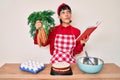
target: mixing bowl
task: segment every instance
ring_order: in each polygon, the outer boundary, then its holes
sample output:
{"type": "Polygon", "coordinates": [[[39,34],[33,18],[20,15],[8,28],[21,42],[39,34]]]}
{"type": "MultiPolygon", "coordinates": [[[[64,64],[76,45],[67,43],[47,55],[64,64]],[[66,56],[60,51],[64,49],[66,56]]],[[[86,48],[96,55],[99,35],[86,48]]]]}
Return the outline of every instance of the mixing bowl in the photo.
{"type": "Polygon", "coordinates": [[[104,61],[102,59],[93,57],[80,57],[77,61],[78,67],[79,67],[81,71],[88,73],[96,73],[100,72],[104,64],[104,61]]]}

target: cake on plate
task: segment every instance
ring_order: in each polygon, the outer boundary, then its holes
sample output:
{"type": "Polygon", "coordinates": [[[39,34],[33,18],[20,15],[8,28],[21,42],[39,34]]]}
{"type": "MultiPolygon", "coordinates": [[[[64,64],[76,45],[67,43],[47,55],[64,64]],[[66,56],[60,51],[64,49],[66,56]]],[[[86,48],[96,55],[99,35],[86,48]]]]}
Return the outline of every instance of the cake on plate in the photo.
{"type": "Polygon", "coordinates": [[[71,68],[69,63],[65,62],[55,62],[57,63],[53,63],[51,68],[53,73],[62,75],[67,74],[69,74],[71,72],[71,68]]]}

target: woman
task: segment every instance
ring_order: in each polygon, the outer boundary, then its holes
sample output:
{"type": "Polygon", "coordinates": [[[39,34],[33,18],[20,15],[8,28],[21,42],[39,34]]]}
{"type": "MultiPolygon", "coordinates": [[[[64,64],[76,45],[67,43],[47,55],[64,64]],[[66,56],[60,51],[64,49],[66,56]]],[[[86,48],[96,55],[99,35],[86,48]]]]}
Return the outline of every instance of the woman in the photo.
{"type": "MultiPolygon", "coordinates": [[[[48,44],[50,44],[50,53],[52,56],[50,61],[52,62],[50,63],[60,62],[64,61],[70,63],[74,63],[76,62],[74,58],[75,55],[81,53],[82,50],[83,52],[83,48],[87,39],[85,39],[81,41],[76,41],[76,39],[80,34],[80,30],[74,27],[70,24],[71,22],[71,16],[72,12],[70,7],[66,4],[64,3],[60,5],[57,10],[58,17],[60,20],[60,24],[53,29],[49,34],[48,39],[46,44],[44,44],[44,46],[48,44]]],[[[36,30],[37,29],[42,26],[41,22],[39,21],[40,26],[36,26],[36,30]]]]}

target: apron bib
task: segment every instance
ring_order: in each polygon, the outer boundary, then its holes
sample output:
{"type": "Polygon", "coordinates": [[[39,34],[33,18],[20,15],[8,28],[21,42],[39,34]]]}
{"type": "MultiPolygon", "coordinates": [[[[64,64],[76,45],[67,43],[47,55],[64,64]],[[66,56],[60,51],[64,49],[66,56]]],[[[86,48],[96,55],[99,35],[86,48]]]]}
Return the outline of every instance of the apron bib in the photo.
{"type": "Polygon", "coordinates": [[[51,63],[60,62],[64,61],[70,63],[75,63],[75,60],[73,56],[73,50],[76,45],[75,35],[74,37],[74,35],[70,35],[56,34],[54,45],[54,49],[55,48],[51,59],[51,63]]]}

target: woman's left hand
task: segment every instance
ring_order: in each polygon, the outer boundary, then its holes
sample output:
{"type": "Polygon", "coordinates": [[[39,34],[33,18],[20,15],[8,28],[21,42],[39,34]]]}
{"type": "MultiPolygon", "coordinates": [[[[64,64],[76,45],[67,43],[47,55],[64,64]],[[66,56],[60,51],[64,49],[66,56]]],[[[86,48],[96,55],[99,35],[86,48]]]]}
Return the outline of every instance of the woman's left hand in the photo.
{"type": "Polygon", "coordinates": [[[85,44],[89,39],[88,35],[87,37],[81,40],[80,39],[81,44],[85,44]]]}

